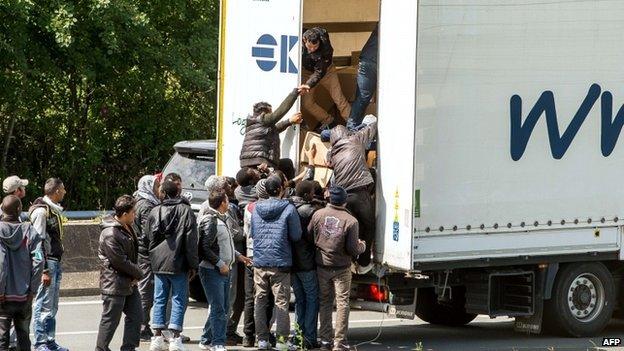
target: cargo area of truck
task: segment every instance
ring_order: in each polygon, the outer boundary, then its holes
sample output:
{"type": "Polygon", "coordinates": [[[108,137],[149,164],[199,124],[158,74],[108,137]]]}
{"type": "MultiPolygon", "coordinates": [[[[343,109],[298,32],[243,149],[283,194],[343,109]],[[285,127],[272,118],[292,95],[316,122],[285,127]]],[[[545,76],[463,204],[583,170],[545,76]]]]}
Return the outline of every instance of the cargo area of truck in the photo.
{"type": "MultiPolygon", "coordinates": [[[[355,101],[356,91],[356,80],[359,58],[359,54],[371,33],[379,21],[380,0],[345,0],[341,1],[323,0],[303,0],[302,33],[307,29],[315,27],[324,28],[328,31],[334,52],[333,63],[336,67],[342,91],[349,103],[355,101]]],[[[315,92],[315,99],[320,106],[332,114],[338,123],[345,124],[346,122],[337,110],[327,90],[319,85],[315,92]]],[[[302,108],[306,124],[312,129],[318,125],[305,108],[302,108]]],[[[377,115],[377,107],[376,98],[374,97],[365,113],[377,115]]]]}

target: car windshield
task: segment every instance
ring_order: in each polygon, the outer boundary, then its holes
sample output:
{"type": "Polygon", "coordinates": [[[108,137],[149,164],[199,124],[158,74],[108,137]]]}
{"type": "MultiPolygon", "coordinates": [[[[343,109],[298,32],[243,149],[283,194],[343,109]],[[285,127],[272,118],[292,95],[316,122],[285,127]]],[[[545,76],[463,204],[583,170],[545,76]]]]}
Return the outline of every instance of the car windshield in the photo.
{"type": "Polygon", "coordinates": [[[165,175],[174,172],[180,175],[182,179],[183,188],[188,189],[203,189],[206,179],[211,175],[215,175],[215,166],[214,157],[200,154],[181,154],[176,152],[171,159],[163,172],[165,175]]]}

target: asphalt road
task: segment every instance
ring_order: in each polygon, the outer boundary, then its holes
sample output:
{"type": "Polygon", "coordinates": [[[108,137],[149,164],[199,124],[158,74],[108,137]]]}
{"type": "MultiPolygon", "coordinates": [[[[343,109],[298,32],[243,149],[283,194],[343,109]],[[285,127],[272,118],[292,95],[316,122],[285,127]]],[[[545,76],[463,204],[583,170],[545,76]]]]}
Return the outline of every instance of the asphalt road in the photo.
{"type": "MultiPolygon", "coordinates": [[[[613,321],[600,337],[589,339],[559,338],[546,335],[531,336],[513,332],[513,321],[509,319],[491,319],[481,316],[464,328],[448,328],[429,325],[419,320],[410,321],[388,318],[384,320],[380,338],[375,342],[357,346],[357,350],[492,350],[586,350],[607,349],[600,346],[604,337],[615,337],[624,338],[624,321],[613,321]]],[[[101,308],[99,297],[83,297],[61,299],[57,328],[57,338],[60,344],[68,347],[73,351],[94,350],[101,308]]],[[[380,313],[374,312],[353,311],[351,315],[349,336],[352,346],[373,339],[377,335],[382,317],[380,313]]],[[[185,334],[193,339],[193,343],[187,345],[189,350],[199,350],[197,344],[207,313],[205,306],[193,303],[189,308],[185,321],[185,334]]],[[[111,350],[118,350],[120,345],[121,325],[111,346],[111,350]]],[[[148,343],[142,343],[139,350],[148,350],[148,343]]],[[[229,350],[253,350],[240,347],[230,347],[229,350]]],[[[609,350],[624,350],[624,348],[609,348],[609,350]]]]}

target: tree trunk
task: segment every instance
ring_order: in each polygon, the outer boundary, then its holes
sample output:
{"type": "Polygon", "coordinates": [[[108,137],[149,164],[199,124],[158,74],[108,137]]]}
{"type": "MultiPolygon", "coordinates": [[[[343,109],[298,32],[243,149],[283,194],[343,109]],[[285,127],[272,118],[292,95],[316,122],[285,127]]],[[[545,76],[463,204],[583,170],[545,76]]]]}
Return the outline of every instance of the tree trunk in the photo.
{"type": "Polygon", "coordinates": [[[6,134],[2,156],[2,160],[0,166],[0,170],[1,170],[3,174],[7,174],[7,162],[8,154],[11,142],[11,140],[13,137],[13,132],[16,121],[16,118],[17,117],[13,116],[8,118],[10,118],[7,134],[6,132],[5,136],[6,134]]]}

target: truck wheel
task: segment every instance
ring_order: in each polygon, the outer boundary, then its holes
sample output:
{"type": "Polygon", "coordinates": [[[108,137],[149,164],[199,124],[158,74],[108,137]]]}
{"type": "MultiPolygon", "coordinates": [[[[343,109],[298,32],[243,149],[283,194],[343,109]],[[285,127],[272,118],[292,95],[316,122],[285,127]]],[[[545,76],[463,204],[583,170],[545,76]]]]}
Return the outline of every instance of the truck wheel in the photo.
{"type": "Polygon", "coordinates": [[[191,298],[199,302],[206,302],[207,300],[200,280],[198,275],[196,275],[189,283],[189,294],[191,298]]]}
{"type": "Polygon", "coordinates": [[[452,287],[452,300],[446,303],[439,303],[434,288],[419,288],[417,294],[416,315],[422,320],[431,324],[456,327],[467,324],[476,318],[476,314],[467,313],[465,310],[465,295],[466,289],[462,286],[452,287]]]}
{"type": "Polygon", "coordinates": [[[554,285],[551,299],[545,301],[544,318],[544,328],[559,334],[565,334],[576,337],[584,337],[597,335],[605,327],[612,317],[615,303],[614,282],[611,274],[603,263],[575,263],[567,265],[557,274],[554,285]]]}

